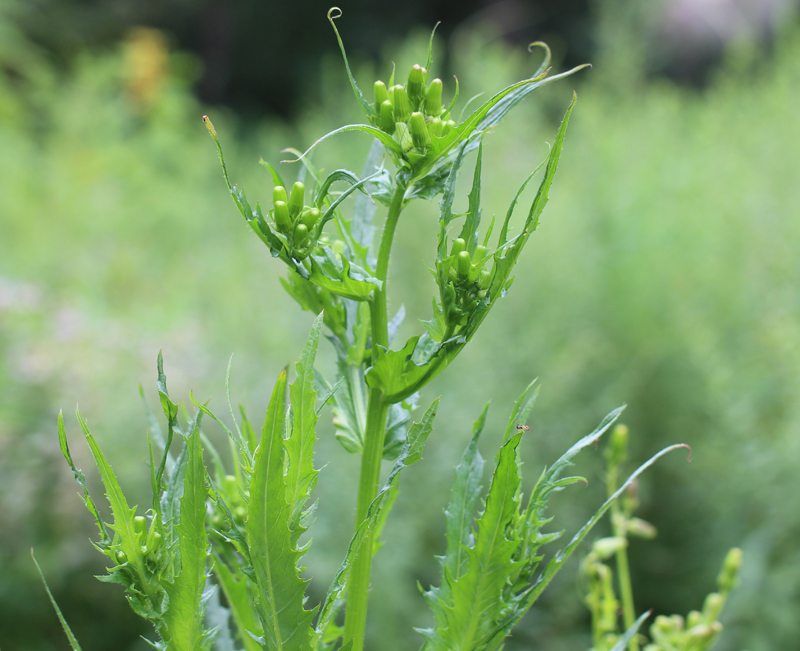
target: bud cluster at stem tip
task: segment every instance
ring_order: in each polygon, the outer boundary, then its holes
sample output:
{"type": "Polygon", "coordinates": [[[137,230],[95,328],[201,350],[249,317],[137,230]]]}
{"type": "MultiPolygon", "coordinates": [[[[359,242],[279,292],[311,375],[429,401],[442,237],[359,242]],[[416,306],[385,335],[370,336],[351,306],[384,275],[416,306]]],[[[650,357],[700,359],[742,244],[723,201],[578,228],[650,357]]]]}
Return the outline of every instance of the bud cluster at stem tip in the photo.
{"type": "Polygon", "coordinates": [[[273,207],[272,216],[277,230],[288,238],[295,252],[300,254],[305,253],[310,240],[311,233],[319,221],[321,216],[319,209],[312,206],[306,206],[304,201],[305,189],[303,183],[295,182],[287,198],[286,188],[277,185],[273,190],[273,207]]]}
{"type": "Polygon", "coordinates": [[[413,148],[423,153],[430,147],[433,137],[441,138],[449,133],[456,125],[442,105],[442,95],[443,85],[441,79],[435,79],[427,84],[428,71],[416,63],[410,70],[406,85],[397,84],[388,88],[384,82],[379,80],[374,83],[374,102],[372,120],[373,124],[390,135],[400,144],[405,152],[413,148]]]}

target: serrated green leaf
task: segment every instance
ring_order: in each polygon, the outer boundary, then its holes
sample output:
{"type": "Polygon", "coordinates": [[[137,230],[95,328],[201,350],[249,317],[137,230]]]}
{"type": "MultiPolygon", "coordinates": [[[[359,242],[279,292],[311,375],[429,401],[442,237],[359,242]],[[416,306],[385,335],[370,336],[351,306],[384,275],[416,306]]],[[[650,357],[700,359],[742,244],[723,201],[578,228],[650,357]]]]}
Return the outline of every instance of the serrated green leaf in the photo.
{"type": "Polygon", "coordinates": [[[111,466],[107,462],[100,448],[89,429],[79,410],[77,410],[76,414],[99,471],[114,519],[114,524],[109,527],[118,534],[120,549],[125,552],[129,559],[139,558],[138,537],[133,528],[133,519],[136,509],[129,506],[111,466]]]}
{"type": "Polygon", "coordinates": [[[292,430],[285,443],[288,466],[286,473],[286,498],[290,511],[289,529],[296,530],[302,513],[317,481],[318,472],[313,465],[314,446],[316,442],[316,426],[317,420],[314,366],[324,315],[319,315],[313,324],[306,344],[296,365],[297,378],[289,390],[292,419],[292,430]]]}
{"type": "Polygon", "coordinates": [[[198,414],[188,438],[186,447],[187,457],[182,496],[180,500],[180,518],[175,527],[178,539],[177,549],[180,557],[180,573],[166,586],[169,597],[169,606],[164,618],[169,632],[169,651],[195,651],[209,648],[211,640],[203,625],[204,613],[203,595],[206,581],[206,560],[208,552],[208,542],[205,525],[206,475],[200,438],[200,425],[202,414],[198,414]]]}
{"type": "Polygon", "coordinates": [[[47,583],[43,573],[39,565],[34,556],[33,549],[31,549],[31,556],[53,607],[64,631],[69,641],[73,651],[82,651],[80,646],[76,638],[71,630],[58,605],[47,583]]]}
{"type": "Polygon", "coordinates": [[[477,444],[485,425],[489,404],[488,402],[484,407],[480,417],[473,425],[473,436],[456,468],[450,501],[445,510],[447,548],[443,561],[443,565],[455,580],[461,577],[466,567],[467,557],[467,549],[474,545],[472,526],[475,510],[482,488],[484,461],[478,450],[477,444]]]}
{"type": "Polygon", "coordinates": [[[64,425],[63,412],[59,411],[58,420],[58,430],[60,447],[63,455],[73,472],[74,478],[83,490],[82,500],[93,517],[101,535],[101,542],[105,545],[110,544],[111,540],[105,525],[89,492],[85,482],[85,476],[82,471],[75,466],[70,454],[64,425]]]}
{"type": "Polygon", "coordinates": [[[312,282],[336,295],[358,301],[364,301],[370,298],[374,290],[382,288],[382,282],[372,276],[365,270],[352,263],[344,256],[337,256],[329,246],[323,246],[320,253],[310,255],[308,259],[311,263],[312,268],[309,277],[312,282]]]}
{"type": "Polygon", "coordinates": [[[528,395],[536,383],[535,378],[526,388],[516,402],[509,417],[503,439],[503,443],[507,442],[517,430],[517,425],[525,425],[539,393],[540,386],[536,386],[535,390],[529,395],[528,395]]]}
{"type": "Polygon", "coordinates": [[[286,500],[286,484],[284,478],[284,431],[286,410],[286,369],[277,381],[270,400],[259,446],[256,452],[254,470],[250,487],[250,498],[246,526],[254,572],[258,588],[258,609],[262,622],[267,648],[279,651],[311,651],[311,622],[315,611],[306,611],[303,606],[306,581],[299,576],[298,565],[300,554],[296,549],[297,535],[290,528],[291,509],[286,500]]]}
{"type": "Polygon", "coordinates": [[[478,229],[480,225],[481,213],[480,203],[481,199],[482,144],[482,138],[481,143],[478,149],[478,153],[473,178],[473,185],[468,198],[468,209],[465,221],[460,236],[466,241],[468,253],[473,256],[477,243],[478,229]]]}
{"type": "Polygon", "coordinates": [[[214,567],[214,574],[218,579],[237,628],[245,651],[261,651],[262,647],[249,635],[248,630],[259,636],[263,634],[254,602],[248,588],[246,577],[239,572],[234,572],[224,563],[222,559],[216,556],[214,567]]]}
{"type": "Polygon", "coordinates": [[[502,599],[504,586],[517,565],[512,559],[519,542],[505,536],[519,510],[518,493],[520,478],[517,461],[517,449],[523,433],[519,432],[503,446],[487,497],[485,510],[478,520],[474,547],[467,549],[467,569],[461,577],[452,576],[445,565],[444,577],[448,584],[448,595],[450,602],[437,609],[436,629],[427,634],[431,649],[451,651],[472,651],[487,642],[504,604],[502,599]]]}

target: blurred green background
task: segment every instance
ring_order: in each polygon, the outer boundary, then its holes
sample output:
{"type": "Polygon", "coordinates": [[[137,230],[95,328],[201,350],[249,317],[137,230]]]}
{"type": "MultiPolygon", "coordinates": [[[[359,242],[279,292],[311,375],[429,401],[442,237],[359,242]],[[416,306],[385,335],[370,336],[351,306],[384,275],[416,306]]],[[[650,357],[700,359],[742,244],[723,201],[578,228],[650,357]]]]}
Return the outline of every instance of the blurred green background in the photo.
{"type": "MultiPolygon", "coordinates": [[[[717,30],[715,44],[690,49],[698,34],[680,33],[680,1],[644,13],[623,2],[570,3],[574,15],[532,24],[529,37],[552,40],[559,70],[585,52],[595,67],[530,97],[485,142],[483,214],[504,213],[518,185],[545,154],[574,87],[580,94],[548,208],[518,270],[515,285],[456,364],[424,392],[423,402],[444,396],[424,462],[408,470],[374,570],[370,631],[373,649],[411,649],[421,641],[411,627],[429,625],[418,587],[436,580],[435,554],[443,552],[443,514],[452,473],[483,402],[493,400],[483,456],[492,457],[513,400],[534,376],[543,386],[524,445],[528,486],[541,468],[618,405],[626,402],[635,462],[676,441],[692,445],[692,462],[678,455],[659,464],[641,481],[642,515],[659,527],[658,539],[631,545],[637,607],[671,614],[699,607],[729,546],[745,550],[744,578],[726,613],[719,651],[800,650],[800,467],[800,120],[800,28],[791,10],[770,22],[751,17],[748,30],[717,30]]],[[[361,119],[336,53],[283,55],[314,82],[295,84],[275,105],[263,98],[207,90],[210,60],[169,21],[120,10],[82,23],[81,39],[70,32],[71,4],[90,15],[93,3],[24,3],[2,0],[0,10],[0,647],[37,651],[69,648],[28,555],[33,546],[53,590],[84,649],[149,649],[139,636],[150,632],[129,612],[121,590],[94,580],[103,559],[91,546],[92,525],[56,444],[55,417],[63,407],[74,455],[97,495],[101,493],[73,413],[78,402],[135,504],[147,501],[146,420],[137,387],[154,404],[155,356],[163,350],[171,394],[188,403],[189,390],[223,412],[225,367],[233,353],[232,391],[254,417],[264,405],[279,368],[297,356],[312,319],[285,296],[277,281],[283,270],[243,224],[225,189],[215,151],[199,117],[209,112],[223,141],[231,176],[253,199],[270,197],[271,184],[257,157],[277,163],[284,147],[304,148],[329,129],[361,119]]],[[[465,20],[454,19],[435,49],[442,71],[458,73],[463,99],[530,75],[539,62],[475,5],[465,20]]],[[[309,558],[313,600],[321,598],[348,542],[358,461],[338,446],[326,418],[318,451],[320,508],[309,558]]],[[[397,25],[359,20],[356,4],[339,21],[363,86],[422,59],[433,16],[412,11],[397,25]]],[[[429,311],[437,209],[434,203],[416,203],[399,226],[389,300],[409,313],[400,335],[411,335],[429,311]]],[[[580,602],[573,562],[524,622],[508,649],[587,649],[588,613],[580,602]]],[[[602,500],[602,455],[588,451],[578,467],[591,484],[558,495],[554,527],[573,532],[602,500]]],[[[319,148],[316,164],[360,170],[369,145],[365,136],[348,134],[319,148]]],[[[303,18],[325,33],[324,7],[303,18]]],[[[464,206],[469,169],[459,189],[464,206]]],[[[171,3],[189,13],[197,5],[171,3]]]]}

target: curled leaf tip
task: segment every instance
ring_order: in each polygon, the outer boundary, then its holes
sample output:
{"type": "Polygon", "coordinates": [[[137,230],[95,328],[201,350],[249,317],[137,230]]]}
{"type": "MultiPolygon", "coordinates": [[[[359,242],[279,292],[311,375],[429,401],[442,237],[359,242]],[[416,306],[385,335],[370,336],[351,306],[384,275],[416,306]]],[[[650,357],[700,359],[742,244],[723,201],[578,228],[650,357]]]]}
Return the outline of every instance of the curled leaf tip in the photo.
{"type": "Polygon", "coordinates": [[[327,16],[328,20],[332,21],[342,16],[342,11],[338,6],[334,6],[329,9],[327,16]]]}
{"type": "Polygon", "coordinates": [[[689,463],[691,463],[692,459],[692,452],[691,447],[687,444],[679,444],[679,445],[675,447],[683,447],[687,449],[688,450],[687,461],[689,463]]]}

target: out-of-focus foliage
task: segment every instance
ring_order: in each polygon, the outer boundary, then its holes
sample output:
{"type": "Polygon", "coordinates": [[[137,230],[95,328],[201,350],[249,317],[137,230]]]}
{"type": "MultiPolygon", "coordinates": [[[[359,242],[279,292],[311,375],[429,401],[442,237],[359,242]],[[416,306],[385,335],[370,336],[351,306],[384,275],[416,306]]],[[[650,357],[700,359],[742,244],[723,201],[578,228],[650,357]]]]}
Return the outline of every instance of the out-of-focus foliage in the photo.
{"type": "MultiPolygon", "coordinates": [[[[538,469],[612,408],[627,401],[634,461],[674,441],[693,446],[692,464],[669,460],[643,479],[641,514],[660,529],[658,540],[629,548],[638,607],[666,614],[697,608],[712,587],[719,557],[733,544],[744,548],[742,586],[730,598],[719,649],[790,649],[798,636],[800,500],[797,496],[800,353],[799,160],[800,34],[788,31],[768,59],[744,46],[733,49],[715,84],[700,95],[665,84],[633,84],[602,62],[578,81],[579,99],[546,216],[518,271],[516,285],[457,364],[463,371],[427,390],[443,394],[438,422],[423,463],[409,469],[374,572],[370,631],[386,651],[416,647],[421,640],[411,627],[429,625],[415,579],[427,587],[437,581],[434,553],[443,553],[444,507],[454,466],[468,438],[477,405],[492,397],[501,415],[534,373],[543,385],[524,455],[538,469]],[[421,465],[441,464],[440,482],[414,481],[421,465]]],[[[32,545],[73,629],[86,648],[143,649],[120,592],[87,576],[101,571],[86,540],[93,532],[59,456],[54,415],[79,401],[98,439],[114,458],[122,486],[147,499],[145,420],[135,388],[141,383],[150,397],[160,347],[175,395],[215,396],[211,406],[222,404],[224,367],[234,352],[233,395],[263,408],[271,376],[298,350],[311,322],[276,288],[281,266],[266,256],[235,214],[197,106],[187,89],[192,63],[174,54],[164,66],[157,35],[142,32],[117,53],[81,57],[68,77],[59,82],[33,48],[13,65],[23,75],[0,75],[0,570],[0,637],[3,648],[62,649],[65,642],[27,554],[32,545]]],[[[358,111],[337,61],[293,128],[268,123],[242,130],[231,116],[213,117],[225,140],[229,171],[258,198],[268,196],[269,185],[256,157],[277,161],[281,147],[302,147],[358,111]]],[[[566,106],[556,88],[520,110],[484,147],[484,211],[502,213],[528,170],[548,153],[543,141],[566,106]]],[[[339,470],[323,469],[317,491],[328,513],[310,531],[317,540],[307,563],[324,586],[348,540],[353,504],[337,504],[338,482],[351,482],[357,460],[337,448],[331,430],[321,432],[319,455],[344,455],[339,470]]],[[[561,577],[507,648],[586,649],[589,625],[573,584],[561,577]]],[[[435,206],[418,205],[398,231],[391,293],[412,318],[426,318],[430,304],[415,303],[413,284],[436,288],[425,267],[435,256],[435,206]]],[[[497,89],[537,66],[530,56],[462,33],[452,54],[465,99],[474,87],[497,89]]],[[[354,169],[369,145],[365,137],[343,135],[333,149],[351,151],[354,169]]],[[[593,509],[574,488],[559,499],[575,500],[570,530],[593,509]]],[[[486,449],[496,449],[502,428],[489,418],[486,449]]],[[[76,465],[90,467],[86,449],[75,449],[76,465]]],[[[623,51],[605,59],[632,65],[623,51]]],[[[600,464],[582,472],[600,482],[600,464]]],[[[325,167],[324,145],[314,161],[325,167]]]]}

